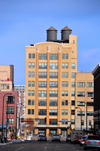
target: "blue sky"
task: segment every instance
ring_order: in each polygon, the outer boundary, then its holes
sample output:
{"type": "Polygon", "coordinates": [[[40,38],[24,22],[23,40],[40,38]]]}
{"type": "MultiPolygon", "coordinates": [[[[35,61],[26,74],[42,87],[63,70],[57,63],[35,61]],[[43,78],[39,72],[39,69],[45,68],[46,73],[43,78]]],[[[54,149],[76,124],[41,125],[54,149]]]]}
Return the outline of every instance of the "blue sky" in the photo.
{"type": "Polygon", "coordinates": [[[72,33],[73,35],[77,35],[77,49],[78,71],[87,72],[92,71],[95,67],[100,61],[100,0],[36,0],[0,0],[0,64],[14,64],[14,85],[25,85],[25,46],[36,43],[46,41],[46,30],[52,26],[58,30],[57,39],[61,39],[60,30],[67,25],[67,26],[73,30],[72,33]]]}

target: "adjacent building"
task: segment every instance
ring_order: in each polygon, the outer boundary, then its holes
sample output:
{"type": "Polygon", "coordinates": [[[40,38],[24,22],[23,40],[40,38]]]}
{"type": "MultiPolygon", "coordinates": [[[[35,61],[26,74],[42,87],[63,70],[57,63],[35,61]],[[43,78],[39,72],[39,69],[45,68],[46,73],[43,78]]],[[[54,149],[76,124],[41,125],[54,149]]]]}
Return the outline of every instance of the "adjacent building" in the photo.
{"type": "MultiPolygon", "coordinates": [[[[79,108],[77,108],[77,113],[75,113],[76,107],[80,107],[82,110],[82,127],[85,128],[85,116],[91,111],[91,115],[93,112],[93,104],[92,106],[88,104],[87,110],[87,114],[85,108],[87,102],[92,102],[89,96],[93,96],[93,77],[91,73],[83,73],[77,72],[77,35],[71,35],[72,30],[66,26],[61,31],[61,40],[57,40],[57,31],[54,27],[50,27],[47,31],[47,41],[35,44],[31,44],[30,46],[26,46],[26,78],[25,101],[26,108],[25,113],[25,118],[30,118],[34,119],[35,131],[35,135],[42,132],[48,136],[51,134],[60,133],[65,134],[66,128],[71,125],[71,129],[80,129],[79,125],[79,121],[80,113],[79,108]],[[39,118],[39,122],[35,121],[35,120],[39,118]],[[90,84],[92,86],[87,86],[90,84]]],[[[87,125],[87,129],[89,129],[89,119],[92,125],[93,116],[89,116],[87,119],[88,121],[87,125]]]]}
{"type": "Polygon", "coordinates": [[[94,101],[94,131],[95,133],[100,135],[100,62],[94,69],[92,72],[92,73],[94,77],[94,99],[93,97],[94,101]]]}

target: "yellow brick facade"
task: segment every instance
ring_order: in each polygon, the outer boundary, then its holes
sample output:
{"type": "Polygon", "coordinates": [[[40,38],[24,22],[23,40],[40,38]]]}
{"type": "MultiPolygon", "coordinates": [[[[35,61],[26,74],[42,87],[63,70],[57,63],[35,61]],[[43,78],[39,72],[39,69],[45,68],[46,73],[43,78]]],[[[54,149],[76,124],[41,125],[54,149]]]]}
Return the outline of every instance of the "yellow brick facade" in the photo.
{"type": "MultiPolygon", "coordinates": [[[[77,97],[77,90],[78,92],[77,84],[78,78],[82,80],[86,80],[88,76],[90,81],[94,82],[93,81],[93,77],[89,74],[86,74],[85,79],[83,74],[83,79],[77,73],[77,36],[75,35],[69,35],[69,43],[46,42],[45,42],[39,43],[38,43],[33,46],[26,46],[26,83],[25,102],[26,100],[25,118],[29,118],[36,119],[34,118],[45,119],[46,117],[46,125],[40,125],[36,122],[34,123],[35,127],[35,134],[37,134],[43,130],[44,130],[47,136],[48,136],[54,131],[57,133],[64,133],[67,128],[66,127],[70,125],[70,121],[68,124],[60,122],[58,121],[62,120],[67,120],[71,121],[71,119],[75,119],[75,115],[71,115],[71,110],[75,110],[78,98],[77,97]],[[43,53],[47,54],[47,60],[40,60],[39,57],[39,53],[43,53]],[[51,53],[58,54],[58,60],[50,60],[50,55],[51,53]],[[47,63],[47,69],[39,69],[39,63],[47,63]],[[58,69],[50,69],[50,63],[58,63],[58,69]],[[47,78],[39,78],[39,72],[46,72],[47,74],[47,78]],[[57,72],[58,74],[58,78],[50,78],[50,72],[57,72]],[[50,97],[50,91],[57,91],[59,96],[55,97],[50,97]],[[45,87],[39,87],[39,81],[43,81],[47,82],[47,86],[45,87]],[[47,93],[46,97],[39,97],[39,91],[46,91],[47,93]],[[38,100],[46,100],[46,106],[39,106],[38,100]],[[50,100],[57,100],[57,106],[50,106],[49,103],[50,100]],[[40,109],[45,109],[46,111],[46,115],[39,115],[38,113],[40,109]],[[54,82],[58,82],[58,86],[56,87],[50,87],[50,82],[54,82]],[[57,124],[55,125],[51,125],[49,121],[53,119],[57,119],[57,124]],[[50,115],[49,110],[57,110],[57,115],[50,115]],[[36,82],[34,87],[30,86],[29,88],[28,83],[28,82],[32,82],[32,81],[36,82]],[[28,105],[28,100],[34,100],[34,105],[28,105]],[[29,68],[29,63],[35,63],[35,67],[33,68],[29,68]],[[31,54],[35,53],[35,58],[29,58],[29,53],[31,54]],[[28,114],[28,110],[29,108],[32,112],[32,109],[34,109],[34,114],[28,114]],[[36,75],[34,77],[30,76],[29,78],[29,72],[31,75],[33,71],[36,75]],[[75,100],[75,106],[71,105],[72,100],[75,100]],[[75,86],[73,88],[72,86],[72,82],[75,82],[75,86]],[[62,55],[65,54],[65,58],[63,60],[62,55]],[[72,63],[74,63],[75,67],[75,68],[72,67],[72,63]],[[72,73],[75,73],[75,77],[73,76],[72,78],[72,73]],[[68,58],[66,60],[66,54],[68,54],[68,58]],[[68,68],[66,68],[66,63],[68,63],[68,68]],[[34,96],[32,96],[32,91],[34,91],[34,96]],[[68,104],[66,106],[65,104],[66,100],[68,104]],[[64,115],[62,115],[62,110],[64,111],[64,115]],[[31,93],[31,95],[28,94],[29,90],[31,93]],[[68,77],[66,77],[66,73],[68,73],[68,77]],[[64,101],[64,105],[62,105],[62,101],[64,101]],[[66,82],[68,82],[68,84],[66,87],[66,82]],[[65,113],[67,109],[68,113],[65,113]],[[62,67],[64,64],[64,68],[62,67]],[[90,77],[92,77],[91,80],[90,79],[90,77]],[[75,95],[73,94],[75,91],[75,95]],[[63,94],[64,91],[64,96],[63,94]]],[[[75,123],[71,125],[72,129],[76,128],[75,127],[75,123]]],[[[85,98],[85,102],[87,100],[86,96],[85,98]]],[[[90,90],[93,91],[93,89],[90,90]]]]}

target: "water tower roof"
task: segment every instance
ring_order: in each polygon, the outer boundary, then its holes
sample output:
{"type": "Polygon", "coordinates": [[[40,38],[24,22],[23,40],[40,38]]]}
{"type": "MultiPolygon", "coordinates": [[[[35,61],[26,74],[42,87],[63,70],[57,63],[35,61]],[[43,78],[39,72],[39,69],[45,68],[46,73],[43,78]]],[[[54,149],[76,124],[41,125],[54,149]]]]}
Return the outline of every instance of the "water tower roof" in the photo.
{"type": "Polygon", "coordinates": [[[47,28],[47,32],[49,30],[53,30],[57,31],[52,25],[48,30],[47,28]]]}
{"type": "Polygon", "coordinates": [[[67,26],[66,26],[60,31],[64,30],[73,31],[67,26]]]}

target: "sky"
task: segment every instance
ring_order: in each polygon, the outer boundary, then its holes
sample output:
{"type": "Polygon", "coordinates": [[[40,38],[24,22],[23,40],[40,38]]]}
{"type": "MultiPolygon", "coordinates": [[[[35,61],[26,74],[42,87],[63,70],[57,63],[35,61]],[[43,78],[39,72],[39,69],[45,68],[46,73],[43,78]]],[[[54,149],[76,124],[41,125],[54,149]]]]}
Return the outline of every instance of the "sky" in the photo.
{"type": "Polygon", "coordinates": [[[77,70],[80,72],[91,72],[96,66],[100,61],[100,0],[0,0],[0,65],[14,65],[14,85],[25,85],[25,53],[26,49],[25,46],[41,42],[45,42],[47,37],[46,32],[47,29],[52,26],[58,30],[57,39],[61,40],[61,29],[67,26],[72,29],[72,35],[77,35],[77,70]]]}

